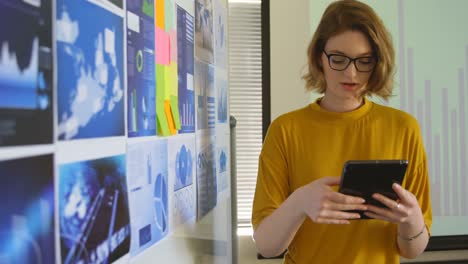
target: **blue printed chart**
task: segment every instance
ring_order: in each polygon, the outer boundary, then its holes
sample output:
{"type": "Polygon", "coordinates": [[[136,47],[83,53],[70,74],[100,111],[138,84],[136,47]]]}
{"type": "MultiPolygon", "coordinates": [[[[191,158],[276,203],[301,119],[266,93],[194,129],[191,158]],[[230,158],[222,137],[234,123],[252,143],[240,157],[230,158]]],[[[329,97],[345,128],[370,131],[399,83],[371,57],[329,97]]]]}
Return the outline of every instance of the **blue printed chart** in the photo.
{"type": "Polygon", "coordinates": [[[0,228],[0,263],[55,263],[55,257],[54,198],[53,155],[46,155],[34,157],[3,161],[0,161],[0,198],[3,202],[1,207],[0,228]]]}
{"type": "Polygon", "coordinates": [[[53,94],[52,79],[53,73],[51,1],[39,1],[39,5],[26,1],[4,0],[0,4],[0,16],[2,22],[0,28],[0,146],[6,146],[51,143],[53,138],[53,94]],[[36,131],[32,135],[30,131],[36,131]]]}
{"type": "Polygon", "coordinates": [[[178,88],[179,110],[181,125],[180,133],[193,133],[195,130],[195,106],[194,83],[194,17],[181,7],[177,5],[177,34],[178,70],[178,88]]]}
{"type": "Polygon", "coordinates": [[[57,133],[60,140],[114,136],[123,136],[125,131],[124,122],[123,49],[123,18],[119,15],[115,14],[101,6],[96,5],[89,1],[77,1],[57,0],[56,36],[57,42],[57,78],[58,129],[57,133]],[[99,17],[99,19],[90,19],[90,17],[99,17]]]}
{"type": "Polygon", "coordinates": [[[169,223],[168,190],[168,171],[167,142],[164,138],[155,140],[135,143],[128,145],[127,163],[128,173],[127,177],[129,194],[130,214],[131,229],[132,233],[130,255],[135,255],[149,247],[163,238],[168,234],[169,223]]]}
{"type": "Polygon", "coordinates": [[[216,105],[215,101],[214,74],[214,67],[201,61],[197,60],[195,62],[195,89],[197,116],[197,130],[211,130],[215,128],[215,123],[216,113],[215,109],[216,105]]]}
{"type": "Polygon", "coordinates": [[[156,91],[155,87],[156,83],[155,77],[154,26],[154,20],[153,16],[154,4],[147,1],[137,1],[133,0],[128,2],[127,7],[127,107],[127,125],[129,137],[156,135],[156,91]]]}
{"type": "Polygon", "coordinates": [[[130,246],[130,226],[125,157],[123,154],[106,158],[63,164],[59,165],[59,216],[60,236],[61,258],[63,263],[111,263],[129,252],[130,246]]]}
{"type": "Polygon", "coordinates": [[[228,15],[227,9],[220,0],[215,0],[214,3],[213,12],[214,36],[215,47],[214,52],[215,63],[216,67],[222,69],[227,70],[228,53],[227,52],[227,23],[228,15]]]}
{"type": "Polygon", "coordinates": [[[218,123],[222,123],[226,124],[228,119],[228,85],[227,77],[223,74],[219,74],[220,71],[216,71],[216,79],[215,83],[217,96],[216,95],[217,101],[216,114],[218,123]]]}
{"type": "Polygon", "coordinates": [[[197,219],[201,219],[217,205],[217,185],[216,162],[215,136],[207,134],[197,137],[197,158],[196,162],[197,166],[197,219]]]}
{"type": "Polygon", "coordinates": [[[225,190],[227,189],[230,184],[229,185],[228,168],[229,164],[228,163],[228,152],[226,146],[217,147],[216,158],[217,178],[218,188],[217,186],[218,192],[226,191],[225,190]]]}
{"type": "Polygon", "coordinates": [[[174,190],[172,198],[172,222],[174,228],[186,222],[195,220],[196,212],[196,191],[194,182],[196,170],[196,165],[195,156],[196,152],[195,147],[195,134],[182,134],[168,139],[168,151],[169,177],[174,180],[174,190]]]}

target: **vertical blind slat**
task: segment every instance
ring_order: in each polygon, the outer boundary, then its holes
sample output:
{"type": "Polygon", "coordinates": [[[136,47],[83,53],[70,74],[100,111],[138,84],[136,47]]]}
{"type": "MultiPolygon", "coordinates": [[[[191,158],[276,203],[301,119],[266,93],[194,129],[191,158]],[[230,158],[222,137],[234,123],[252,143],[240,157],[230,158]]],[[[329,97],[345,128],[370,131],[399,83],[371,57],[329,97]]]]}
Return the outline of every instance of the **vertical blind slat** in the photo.
{"type": "Polygon", "coordinates": [[[229,78],[231,84],[239,84],[230,86],[230,112],[237,120],[236,134],[237,166],[237,193],[238,227],[250,227],[251,207],[255,188],[251,185],[256,182],[258,165],[256,161],[260,152],[262,144],[262,108],[257,105],[262,102],[262,73],[261,55],[262,51],[261,38],[261,0],[229,0],[229,57],[230,65],[229,78]],[[239,157],[240,153],[249,159],[239,157]],[[248,123],[248,126],[239,125],[248,123]]]}

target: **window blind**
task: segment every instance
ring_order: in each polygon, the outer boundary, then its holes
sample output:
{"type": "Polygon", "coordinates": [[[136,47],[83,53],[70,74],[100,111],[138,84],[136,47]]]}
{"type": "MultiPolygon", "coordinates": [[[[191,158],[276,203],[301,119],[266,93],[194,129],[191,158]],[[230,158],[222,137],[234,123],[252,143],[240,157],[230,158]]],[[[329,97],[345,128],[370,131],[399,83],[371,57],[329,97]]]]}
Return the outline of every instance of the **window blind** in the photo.
{"type": "Polygon", "coordinates": [[[229,0],[229,72],[230,94],[230,112],[237,120],[236,132],[237,188],[237,200],[238,228],[250,227],[252,203],[255,189],[259,155],[262,147],[262,68],[261,17],[261,0],[229,0]]]}

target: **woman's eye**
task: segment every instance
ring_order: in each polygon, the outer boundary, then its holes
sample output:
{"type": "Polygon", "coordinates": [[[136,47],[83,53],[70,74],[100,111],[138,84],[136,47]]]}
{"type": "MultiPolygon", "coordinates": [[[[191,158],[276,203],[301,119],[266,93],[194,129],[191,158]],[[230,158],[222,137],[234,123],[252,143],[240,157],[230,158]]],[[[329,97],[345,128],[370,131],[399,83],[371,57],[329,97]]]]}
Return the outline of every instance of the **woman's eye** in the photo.
{"type": "Polygon", "coordinates": [[[373,58],[362,58],[358,60],[358,63],[363,64],[372,64],[374,62],[373,58]]]}
{"type": "Polygon", "coordinates": [[[344,63],[346,62],[346,58],[344,57],[340,57],[342,56],[338,57],[334,56],[335,57],[331,57],[331,59],[332,63],[341,64],[339,63],[344,63]]]}

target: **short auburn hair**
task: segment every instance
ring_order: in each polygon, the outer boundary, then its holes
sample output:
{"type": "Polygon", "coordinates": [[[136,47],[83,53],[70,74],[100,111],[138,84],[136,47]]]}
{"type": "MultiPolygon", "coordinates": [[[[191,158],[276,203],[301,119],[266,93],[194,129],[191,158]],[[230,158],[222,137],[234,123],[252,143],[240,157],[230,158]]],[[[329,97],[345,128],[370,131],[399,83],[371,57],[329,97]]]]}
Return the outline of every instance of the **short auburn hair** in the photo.
{"type": "Polygon", "coordinates": [[[340,0],[329,5],[325,11],[308,47],[308,71],[302,76],[306,83],[306,90],[324,93],[326,88],[326,83],[321,63],[321,59],[322,53],[328,40],[332,37],[349,30],[362,32],[368,39],[373,50],[374,55],[377,59],[377,63],[371,74],[369,81],[363,95],[375,95],[387,100],[392,95],[395,64],[395,52],[392,43],[392,39],[390,34],[385,27],[382,21],[371,7],[361,2],[354,0],[340,0]]]}

